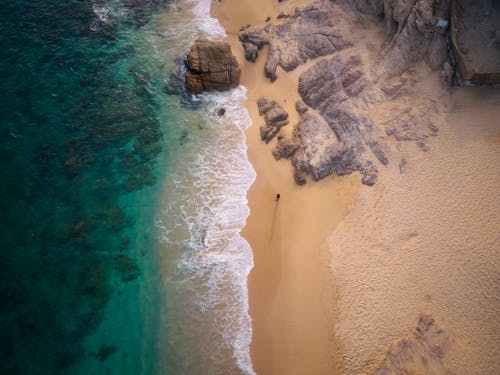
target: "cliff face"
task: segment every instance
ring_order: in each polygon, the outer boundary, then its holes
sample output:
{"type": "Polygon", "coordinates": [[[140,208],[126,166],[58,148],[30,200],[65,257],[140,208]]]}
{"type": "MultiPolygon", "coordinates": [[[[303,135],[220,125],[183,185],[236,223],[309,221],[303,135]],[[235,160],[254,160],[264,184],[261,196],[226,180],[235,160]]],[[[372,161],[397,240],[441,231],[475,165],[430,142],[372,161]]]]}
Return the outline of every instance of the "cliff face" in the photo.
{"type": "Polygon", "coordinates": [[[365,1],[338,1],[318,0],[303,8],[282,16],[276,25],[269,24],[262,28],[249,26],[238,34],[248,60],[255,61],[259,56],[259,50],[266,44],[269,48],[264,74],[272,81],[279,79],[277,72],[278,66],[287,72],[307,63],[299,77],[298,90],[303,102],[297,103],[300,120],[291,133],[277,129],[278,141],[273,153],[276,159],[288,158],[295,169],[295,181],[299,184],[306,183],[308,175],[316,181],[332,174],[342,175],[359,172],[365,185],[373,185],[376,181],[379,168],[389,166],[391,149],[401,149],[402,143],[413,142],[424,152],[429,148],[429,139],[438,133],[438,125],[443,113],[442,103],[428,95],[421,95],[416,89],[417,84],[434,70],[442,69],[445,81],[450,82],[451,66],[447,64],[446,27],[437,23],[449,17],[447,0],[365,1]],[[370,41],[370,32],[381,33],[383,41],[379,48],[370,41]],[[371,32],[352,29],[364,26],[372,28],[371,32]],[[380,20],[374,24],[374,18],[380,20]]]}
{"type": "Polygon", "coordinates": [[[451,27],[451,44],[460,78],[475,84],[493,84],[500,83],[500,2],[488,0],[357,0],[353,2],[357,10],[383,18],[386,32],[387,45],[384,51],[393,62],[392,72],[397,73],[403,71],[408,65],[424,58],[432,68],[437,68],[445,57],[446,50],[445,39],[438,33],[433,32],[433,27],[439,19],[448,21],[451,27]]]}
{"type": "Polygon", "coordinates": [[[457,62],[457,67],[461,79],[478,84],[500,84],[500,2],[488,0],[452,0],[452,9],[451,36],[453,52],[457,62]]]}

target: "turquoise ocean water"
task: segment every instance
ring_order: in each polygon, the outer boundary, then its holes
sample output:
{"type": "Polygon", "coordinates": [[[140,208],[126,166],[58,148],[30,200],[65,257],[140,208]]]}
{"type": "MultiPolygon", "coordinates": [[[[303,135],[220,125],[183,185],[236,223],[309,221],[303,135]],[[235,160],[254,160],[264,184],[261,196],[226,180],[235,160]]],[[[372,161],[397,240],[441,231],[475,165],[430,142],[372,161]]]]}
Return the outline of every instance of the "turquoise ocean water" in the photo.
{"type": "Polygon", "coordinates": [[[0,158],[2,165],[1,201],[0,318],[2,337],[0,344],[0,373],[15,374],[253,374],[248,348],[251,336],[246,280],[253,263],[250,248],[239,234],[248,214],[245,195],[255,175],[247,160],[244,131],[249,124],[248,114],[241,104],[246,95],[243,86],[226,93],[191,97],[170,79],[182,72],[182,61],[196,36],[222,38],[225,32],[209,14],[209,0],[64,0],[5,0],[0,3],[1,33],[0,85],[4,96],[0,104],[0,158]],[[215,115],[220,107],[227,109],[223,117],[215,115]]]}

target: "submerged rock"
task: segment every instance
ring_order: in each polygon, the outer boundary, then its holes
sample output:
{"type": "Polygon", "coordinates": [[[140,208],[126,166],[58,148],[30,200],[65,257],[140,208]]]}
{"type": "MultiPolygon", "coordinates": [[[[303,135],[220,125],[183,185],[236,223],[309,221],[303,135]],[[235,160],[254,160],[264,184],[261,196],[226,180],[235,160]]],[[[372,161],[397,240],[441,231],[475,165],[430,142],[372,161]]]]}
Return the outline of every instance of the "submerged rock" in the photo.
{"type": "Polygon", "coordinates": [[[211,41],[201,38],[196,40],[192,46],[185,63],[188,70],[185,77],[186,86],[189,91],[196,93],[200,93],[204,91],[227,91],[238,86],[240,77],[240,69],[235,56],[233,56],[229,44],[219,41],[211,41]]]}
{"type": "Polygon", "coordinates": [[[98,351],[95,355],[95,356],[98,360],[102,362],[103,361],[111,355],[115,354],[116,352],[116,346],[114,345],[101,344],[98,351]]]}
{"type": "Polygon", "coordinates": [[[127,282],[132,281],[139,277],[141,273],[136,263],[128,256],[124,254],[121,254],[116,257],[115,262],[115,268],[118,272],[123,282],[127,282]]]}

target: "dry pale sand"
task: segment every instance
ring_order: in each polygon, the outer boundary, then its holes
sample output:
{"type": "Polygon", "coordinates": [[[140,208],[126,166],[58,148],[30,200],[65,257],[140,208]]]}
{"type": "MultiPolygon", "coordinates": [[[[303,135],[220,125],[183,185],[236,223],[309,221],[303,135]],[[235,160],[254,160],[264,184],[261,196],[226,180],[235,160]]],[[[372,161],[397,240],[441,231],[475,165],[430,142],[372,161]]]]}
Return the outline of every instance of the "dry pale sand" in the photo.
{"type": "MultiPolygon", "coordinates": [[[[255,264],[249,278],[250,312],[253,322],[252,360],[257,373],[266,375],[279,374],[375,374],[393,342],[413,334],[420,312],[431,313],[454,337],[454,347],[436,374],[449,369],[455,374],[494,374],[499,367],[499,284],[500,174],[500,91],[486,88],[455,89],[448,100],[448,116],[426,154],[412,145],[394,146],[389,167],[381,170],[377,184],[372,188],[360,185],[360,175],[330,178],[301,187],[294,185],[289,161],[275,161],[270,152],[275,141],[266,146],[260,139],[258,127],[264,122],[258,115],[256,101],[261,97],[277,100],[290,114],[290,124],[284,130],[289,131],[296,122],[297,79],[302,69],[287,74],[278,68],[278,80],[272,84],[264,77],[265,48],[255,64],[246,61],[236,33],[243,24],[264,25],[268,15],[275,21],[277,13],[311,1],[260,2],[253,0],[213,0],[212,13],[226,29],[232,48],[242,67],[241,83],[248,88],[247,106],[253,122],[247,133],[248,156],[258,176],[248,195],[251,212],[243,233],[252,247],[255,264]],[[403,156],[407,159],[406,171],[401,174],[397,165],[403,156]],[[281,194],[281,201],[275,202],[276,192],[281,194]]],[[[428,96],[441,90],[430,86],[428,96]]]]}
{"type": "Polygon", "coordinates": [[[264,121],[258,114],[256,100],[261,97],[277,100],[290,114],[290,124],[283,129],[289,131],[298,119],[294,104],[299,98],[297,87],[299,70],[288,74],[278,69],[278,80],[271,84],[264,76],[265,48],[255,64],[245,60],[243,50],[237,39],[237,33],[242,25],[264,25],[268,16],[275,20],[279,13],[309,2],[290,0],[282,3],[274,2],[259,2],[251,0],[212,2],[212,14],[219,19],[226,30],[233,52],[237,57],[242,68],[241,84],[248,88],[248,100],[246,104],[253,122],[247,133],[248,156],[257,173],[257,179],[248,194],[250,213],[243,235],[249,242],[253,250],[255,266],[249,277],[250,314],[253,321],[253,336],[251,351],[254,368],[258,374],[313,374],[317,375],[332,374],[334,367],[331,345],[332,325],[336,312],[333,301],[335,292],[333,283],[329,281],[327,236],[348,212],[348,206],[359,186],[359,177],[328,178],[321,182],[300,187],[296,186],[293,179],[292,168],[288,161],[276,162],[271,153],[275,140],[267,145],[260,140],[259,127],[264,121]],[[281,196],[280,202],[275,202],[275,196],[279,192],[281,196]]]}
{"type": "Polygon", "coordinates": [[[440,127],[439,135],[430,144],[430,150],[426,153],[407,150],[398,155],[407,157],[406,171],[401,174],[397,168],[384,168],[376,185],[371,188],[363,187],[345,220],[337,226],[330,239],[332,254],[331,266],[337,287],[338,313],[334,329],[336,342],[344,356],[344,374],[375,374],[391,344],[405,337],[411,337],[421,312],[430,313],[455,341],[452,348],[441,363],[419,370],[423,374],[498,374],[500,367],[500,275],[500,89],[484,88],[454,88],[449,99],[448,116],[440,127]]]}

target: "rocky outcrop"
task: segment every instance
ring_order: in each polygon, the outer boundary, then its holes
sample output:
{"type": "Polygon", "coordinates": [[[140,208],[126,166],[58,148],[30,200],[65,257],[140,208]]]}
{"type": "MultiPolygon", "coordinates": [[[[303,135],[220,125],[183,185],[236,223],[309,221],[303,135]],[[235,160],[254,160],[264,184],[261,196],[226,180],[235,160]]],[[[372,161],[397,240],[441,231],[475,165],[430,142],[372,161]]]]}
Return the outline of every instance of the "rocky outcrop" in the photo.
{"type": "Polygon", "coordinates": [[[226,91],[238,86],[240,75],[240,71],[237,60],[232,54],[229,44],[219,41],[211,41],[199,38],[195,41],[190,50],[185,63],[187,68],[187,72],[185,76],[186,86],[189,92],[200,93],[204,91],[226,91]]]}
{"type": "MultiPolygon", "coordinates": [[[[299,93],[306,104],[315,109],[321,114],[327,125],[325,132],[329,131],[339,144],[339,146],[325,150],[329,155],[326,159],[334,160],[334,164],[330,169],[330,173],[334,172],[340,175],[350,173],[357,170],[363,175],[363,182],[370,185],[374,183],[376,170],[371,161],[365,159],[363,155],[367,147],[371,148],[374,153],[382,164],[387,165],[387,159],[382,148],[374,139],[374,127],[372,122],[358,110],[357,100],[361,99],[370,83],[366,77],[362,61],[354,49],[352,49],[327,59],[322,60],[301,75],[299,79],[299,93]],[[338,155],[330,154],[335,150],[338,155]]],[[[312,172],[313,180],[317,176],[326,177],[325,172],[329,169],[321,168],[320,174],[312,172]]]]}
{"type": "Polygon", "coordinates": [[[436,100],[424,97],[416,99],[410,106],[406,98],[399,99],[385,103],[380,106],[380,125],[383,126],[385,131],[388,136],[394,136],[397,141],[415,141],[417,145],[424,151],[428,151],[428,145],[424,142],[429,138],[435,136],[439,130],[436,124],[439,120],[439,117],[441,112],[440,105],[436,100]]]}
{"type": "Polygon", "coordinates": [[[361,165],[359,159],[356,154],[356,149],[347,143],[340,141],[326,122],[311,112],[308,111],[301,114],[301,121],[295,126],[292,137],[280,136],[278,139],[278,144],[272,153],[276,159],[286,158],[290,159],[295,170],[294,176],[297,184],[301,185],[306,183],[306,176],[310,176],[315,182],[334,173],[338,175],[345,175],[351,173],[356,170],[362,171],[365,175],[365,181],[369,183],[370,175],[370,171],[375,172],[369,164],[361,165]]]}
{"type": "Polygon", "coordinates": [[[424,59],[431,69],[440,69],[447,58],[446,36],[447,24],[450,18],[449,5],[449,0],[407,0],[403,1],[379,0],[355,0],[354,4],[360,12],[370,13],[383,18],[386,38],[385,46],[381,54],[383,63],[385,63],[386,72],[390,77],[400,74],[413,64],[424,59]],[[443,24],[439,23],[440,20],[447,21],[443,24]]]}
{"type": "Polygon", "coordinates": [[[262,98],[257,101],[260,116],[264,117],[265,125],[261,126],[260,131],[261,139],[267,143],[269,143],[274,137],[281,129],[281,128],[289,123],[288,118],[288,113],[276,102],[262,98]]]}
{"type": "Polygon", "coordinates": [[[438,21],[442,19],[449,20],[449,7],[448,0],[413,0],[411,1],[397,1],[393,7],[386,6],[387,11],[385,15],[388,44],[383,52],[386,60],[388,73],[395,75],[403,72],[412,64],[424,59],[429,67],[434,70],[442,67],[447,55],[445,28],[438,26],[438,21]]]}
{"type": "Polygon", "coordinates": [[[438,375],[452,373],[443,365],[442,360],[452,348],[453,342],[452,338],[447,331],[440,326],[431,315],[421,314],[414,336],[409,339],[405,339],[393,345],[387,357],[382,366],[377,373],[377,375],[393,375],[416,374],[438,375]]]}
{"type": "MultiPolygon", "coordinates": [[[[372,185],[377,181],[378,168],[389,165],[391,145],[399,150],[402,142],[413,142],[424,151],[428,150],[428,139],[436,135],[443,112],[442,103],[428,95],[419,95],[415,89],[421,77],[417,65],[425,61],[429,67],[448,66],[442,80],[449,83],[449,65],[443,64],[446,54],[443,28],[434,22],[447,16],[446,0],[381,1],[369,0],[352,2],[319,0],[287,17],[280,17],[282,23],[275,25],[268,24],[264,28],[244,27],[239,34],[247,59],[254,61],[265,44],[270,46],[264,74],[272,80],[276,79],[276,70],[278,65],[287,71],[316,58],[299,77],[298,90],[302,100],[295,105],[301,119],[290,135],[279,133],[280,128],[267,125],[261,127],[261,137],[267,143],[277,134],[279,139],[273,151],[275,159],[289,159],[294,167],[296,184],[305,184],[308,178],[317,181],[332,174],[343,175],[357,172],[361,174],[363,184],[372,185]],[[352,13],[345,13],[347,8],[352,11],[353,6],[364,11],[384,18],[386,41],[378,55],[361,41],[356,47],[349,40],[348,26],[357,24],[352,13]]],[[[271,102],[264,102],[258,105],[262,115],[271,102]]]]}
{"type": "Polygon", "coordinates": [[[239,38],[244,46],[246,60],[255,61],[264,44],[270,46],[264,73],[273,82],[277,77],[276,72],[278,65],[288,72],[311,59],[327,55],[340,50],[350,45],[336,28],[335,24],[336,20],[333,16],[331,1],[318,1],[302,9],[297,8],[294,14],[284,18],[286,22],[276,25],[268,24],[264,28],[254,27],[244,28],[239,34],[239,38]]]}

